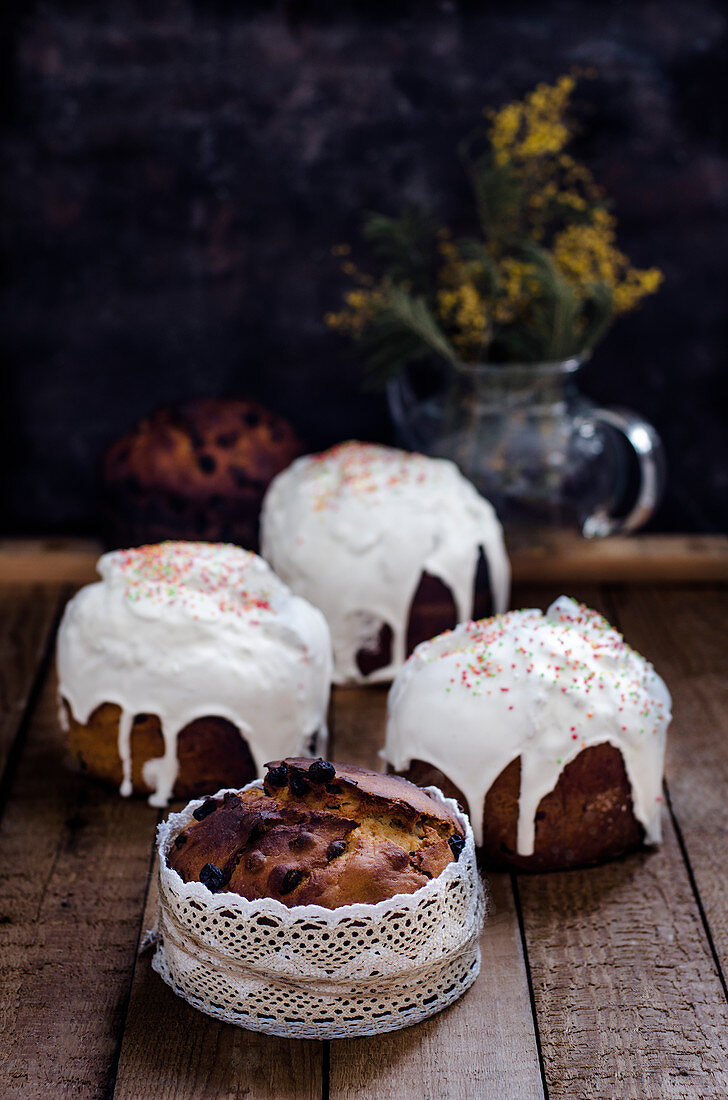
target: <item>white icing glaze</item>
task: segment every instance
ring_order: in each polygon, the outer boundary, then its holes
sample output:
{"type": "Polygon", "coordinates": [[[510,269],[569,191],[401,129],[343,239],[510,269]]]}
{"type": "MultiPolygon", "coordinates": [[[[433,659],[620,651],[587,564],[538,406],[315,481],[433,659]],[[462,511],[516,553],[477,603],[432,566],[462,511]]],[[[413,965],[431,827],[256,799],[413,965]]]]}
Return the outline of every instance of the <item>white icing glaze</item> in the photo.
{"type": "Polygon", "coordinates": [[[135,714],[148,713],[159,716],[164,742],[164,756],[146,762],[142,776],[151,789],[150,805],[166,806],[177,776],[177,740],[180,730],[197,718],[216,715],[233,723],[245,738],[260,775],[267,759],[306,754],[310,736],[316,732],[320,751],[325,741],[332,658],[329,631],[322,613],[289,590],[259,556],[231,545],[182,542],[167,543],[104,554],[97,565],[102,581],[85,587],[67,604],[59,631],[57,649],[60,698],[66,701],[77,721],[85,724],[94,710],[105,701],[120,706],[119,752],[123,767],[122,795],[131,794],[131,728],[135,714]]]}
{"type": "Polygon", "coordinates": [[[437,767],[462,791],[467,800],[478,845],[483,843],[482,814],[485,795],[505,767],[517,757],[522,758],[517,850],[524,857],[534,852],[536,810],[542,798],[553,790],[564,767],[585,747],[607,742],[621,750],[630,784],[635,817],[644,826],[647,843],[659,843],[661,790],[666,733],[671,715],[671,698],[664,683],[647,660],[630,648],[601,615],[562,595],[544,614],[538,609],[522,610],[478,622],[468,622],[419,646],[398,675],[390,691],[386,744],[382,755],[399,772],[417,758],[437,767]]]}
{"type": "Polygon", "coordinates": [[[348,441],[321,454],[301,457],[272,481],[265,498],[261,518],[262,554],[292,589],[323,610],[332,632],[335,683],[390,680],[406,658],[406,635],[410,606],[423,571],[439,578],[451,591],[460,621],[472,616],[474,583],[481,546],[488,564],[495,609],[502,612],[508,604],[510,572],[500,524],[491,505],[481,497],[453,463],[378,445],[348,441]],[[376,636],[382,623],[389,624],[392,634],[392,663],[364,677],[356,664],[356,653],[376,636]]]}

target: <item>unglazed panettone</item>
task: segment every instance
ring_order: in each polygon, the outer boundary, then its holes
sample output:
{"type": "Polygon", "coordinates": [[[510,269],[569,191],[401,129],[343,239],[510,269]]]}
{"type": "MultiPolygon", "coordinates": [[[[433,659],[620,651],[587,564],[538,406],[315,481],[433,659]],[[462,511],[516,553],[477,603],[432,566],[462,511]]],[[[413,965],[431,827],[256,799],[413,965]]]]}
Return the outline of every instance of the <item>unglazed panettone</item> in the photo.
{"type": "Polygon", "coordinates": [[[328,628],[321,612],[290,592],[260,557],[233,545],[171,542],[105,554],[98,563],[101,580],[80,590],[65,609],[58,636],[57,653],[61,715],[69,730],[71,750],[89,774],[120,786],[121,794],[148,793],[151,805],[164,806],[171,797],[188,798],[232,783],[243,784],[261,773],[270,755],[322,750],[326,736],[326,718],[331,676],[331,649],[328,628]]]}
{"type": "Polygon", "coordinates": [[[501,528],[492,507],[451,462],[369,443],[349,441],[322,453],[301,457],[274,479],[266,495],[261,516],[261,552],[286,583],[324,612],[331,630],[334,653],[335,683],[390,681],[410,651],[422,641],[463,620],[507,607],[510,572],[501,528]]]}
{"type": "Polygon", "coordinates": [[[255,402],[239,398],[204,398],[158,409],[123,435],[107,452],[104,463],[104,509],[108,539],[111,546],[123,547],[174,539],[232,542],[257,551],[259,514],[264,494],[271,479],[303,451],[299,439],[288,422],[255,402]]]}
{"type": "Polygon", "coordinates": [[[601,862],[660,839],[664,749],[671,704],[667,688],[648,661],[631,649],[601,615],[563,596],[545,612],[524,609],[478,622],[468,622],[418,647],[393,684],[389,698],[385,756],[391,768],[418,783],[435,783],[469,811],[482,857],[489,866],[536,870],[562,869],[601,862]]]}
{"type": "Polygon", "coordinates": [[[404,780],[321,759],[291,758],[270,763],[265,781],[191,802],[181,813],[173,814],[158,829],[159,900],[157,922],[150,938],[157,944],[152,966],[176,993],[200,1010],[226,1022],[280,1036],[325,1039],[377,1034],[408,1026],[435,1014],[461,996],[475,980],[480,966],[480,934],[486,902],[476,863],[473,833],[467,818],[434,787],[425,793],[404,780]]]}
{"type": "Polygon", "coordinates": [[[382,775],[350,765],[334,765],[326,761],[300,758],[270,763],[262,790],[253,788],[206,800],[195,813],[197,820],[177,835],[167,861],[184,881],[202,881],[213,893],[223,889],[250,900],[270,896],[288,906],[316,904],[330,909],[358,902],[375,903],[401,893],[412,893],[441,872],[461,852],[465,842],[464,832],[445,803],[438,803],[418,787],[397,776],[382,775]]]}

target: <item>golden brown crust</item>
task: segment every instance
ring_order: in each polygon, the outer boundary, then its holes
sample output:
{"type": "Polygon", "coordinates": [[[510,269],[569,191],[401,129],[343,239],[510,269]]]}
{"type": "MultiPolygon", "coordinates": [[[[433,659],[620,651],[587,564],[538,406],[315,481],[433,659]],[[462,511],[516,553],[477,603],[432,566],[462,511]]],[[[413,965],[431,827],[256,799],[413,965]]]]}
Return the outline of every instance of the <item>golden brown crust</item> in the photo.
{"type": "MultiPolygon", "coordinates": [[[[436,802],[417,785],[398,775],[376,772],[351,764],[344,764],[336,762],[335,767],[335,779],[331,781],[341,790],[336,792],[342,806],[350,795],[359,804],[374,810],[380,803],[399,808],[408,816],[422,815],[437,819],[443,824],[459,828],[457,820],[447,805],[436,802]]],[[[313,804],[321,797],[319,786],[311,777],[312,758],[288,758],[284,761],[272,761],[266,764],[268,773],[264,780],[267,792],[276,794],[284,800],[302,800],[306,803],[309,793],[313,804]],[[288,774],[288,785],[283,788],[275,788],[271,782],[271,771],[285,764],[288,774]],[[295,792],[290,788],[294,777],[307,785],[307,791],[301,795],[300,788],[295,792]]]]}
{"type": "Polygon", "coordinates": [[[168,855],[168,862],[185,881],[202,881],[212,890],[230,890],[250,900],[270,896],[289,906],[317,904],[331,909],[356,902],[375,903],[399,893],[412,893],[438,874],[458,855],[464,842],[463,833],[453,814],[405,780],[343,765],[297,758],[269,763],[264,789],[252,789],[208,800],[196,812],[199,819],[178,834],[168,855]]]}
{"type": "MultiPolygon", "coordinates": [[[[561,870],[603,862],[638,848],[643,843],[644,831],[633,812],[630,786],[620,751],[609,743],[587,747],[564,768],[555,788],[541,800],[537,809],[534,853],[528,857],[517,853],[518,804],[520,789],[520,758],[513,761],[502,771],[486,795],[483,810],[483,844],[479,854],[487,867],[534,871],[561,870]]],[[[414,760],[404,774],[412,781],[422,785],[436,785],[464,807],[464,795],[441,771],[420,760],[414,760]]]]}
{"type": "Polygon", "coordinates": [[[176,538],[209,541],[230,541],[254,550],[258,545],[258,518],[264,493],[272,478],[302,453],[301,443],[288,423],[253,401],[232,399],[200,399],[157,410],[130,430],[108,450],[104,464],[105,507],[110,543],[124,547],[176,538]]]}
{"type": "MultiPolygon", "coordinates": [[[[177,750],[179,768],[173,791],[173,797],[186,800],[225,787],[242,786],[256,777],[256,768],[246,743],[235,726],[223,718],[211,716],[198,719],[187,725],[179,734],[177,750]]],[[[105,703],[95,709],[85,724],[78,722],[64,703],[69,723],[69,748],[88,775],[119,788],[122,780],[122,764],[118,749],[118,730],[121,711],[116,704],[105,703]]],[[[143,767],[148,760],[161,757],[165,751],[159,718],[149,714],[135,715],[131,736],[132,784],[134,793],[148,795],[152,791],[143,779],[143,767]]]]}

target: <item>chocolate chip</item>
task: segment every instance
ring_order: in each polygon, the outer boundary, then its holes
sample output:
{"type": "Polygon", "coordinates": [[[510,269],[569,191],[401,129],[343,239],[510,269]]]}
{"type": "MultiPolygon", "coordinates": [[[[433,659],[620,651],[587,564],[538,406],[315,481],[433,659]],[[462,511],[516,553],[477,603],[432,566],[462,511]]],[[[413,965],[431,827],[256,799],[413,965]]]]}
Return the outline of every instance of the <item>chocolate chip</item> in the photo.
{"type": "Polygon", "coordinates": [[[308,767],[308,775],[315,783],[324,783],[333,779],[336,773],[334,765],[329,762],[322,759],[317,759],[308,767]]]}
{"type": "Polygon", "coordinates": [[[233,447],[237,441],[238,437],[238,431],[231,431],[219,435],[216,441],[218,446],[225,449],[233,447]]]}
{"type": "Polygon", "coordinates": [[[409,854],[405,850],[395,846],[390,846],[382,853],[394,870],[402,870],[409,862],[409,854]]]}
{"type": "Polygon", "coordinates": [[[282,787],[286,785],[288,778],[288,769],[285,763],[269,769],[266,779],[269,784],[274,787],[282,787]]]}
{"type": "Polygon", "coordinates": [[[187,836],[183,833],[179,833],[175,838],[174,843],[176,848],[179,849],[184,846],[187,841],[187,836]]]}
{"type": "Polygon", "coordinates": [[[206,454],[201,454],[198,459],[198,465],[201,471],[206,474],[211,474],[215,472],[217,465],[216,460],[212,455],[206,454]]]}
{"type": "Polygon", "coordinates": [[[448,843],[455,858],[458,859],[465,846],[465,837],[459,833],[454,833],[449,839],[448,843]]]}
{"type": "Polygon", "coordinates": [[[223,871],[216,865],[212,863],[207,863],[202,868],[199,875],[199,881],[204,885],[212,892],[219,890],[225,885],[227,879],[223,871]]]}
{"type": "Polygon", "coordinates": [[[293,850],[302,850],[313,847],[315,843],[315,839],[312,833],[302,829],[301,832],[291,839],[288,846],[293,850]]]}
{"type": "Polygon", "coordinates": [[[291,790],[296,796],[301,797],[305,796],[309,789],[308,781],[299,772],[291,771],[289,778],[289,785],[291,790]]]}
{"type": "Polygon", "coordinates": [[[346,849],[346,843],[342,840],[334,840],[328,847],[326,853],[327,862],[330,862],[343,854],[346,849]]]}
{"type": "Polygon", "coordinates": [[[293,868],[286,871],[281,883],[280,889],[280,893],[284,895],[289,893],[299,885],[303,877],[303,871],[293,868]]]}
{"type": "Polygon", "coordinates": [[[197,821],[202,821],[219,808],[220,803],[216,800],[212,798],[209,798],[193,811],[193,816],[197,821]]]}
{"type": "Polygon", "coordinates": [[[230,472],[238,488],[243,489],[247,488],[250,484],[250,477],[247,470],[238,466],[231,466],[230,472]]]}

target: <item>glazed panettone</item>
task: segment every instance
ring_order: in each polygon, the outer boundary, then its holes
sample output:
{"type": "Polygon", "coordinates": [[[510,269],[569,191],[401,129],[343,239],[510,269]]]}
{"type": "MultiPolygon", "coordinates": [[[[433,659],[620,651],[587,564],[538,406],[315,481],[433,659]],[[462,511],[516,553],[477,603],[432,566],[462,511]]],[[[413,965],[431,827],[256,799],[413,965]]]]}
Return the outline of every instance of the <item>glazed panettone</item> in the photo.
{"type": "Polygon", "coordinates": [[[501,527],[490,504],[483,499],[452,462],[369,443],[349,441],[322,453],[302,457],[275,478],[266,494],[261,515],[261,552],[286,583],[324,612],[332,632],[335,683],[390,681],[414,646],[465,619],[506,609],[509,589],[509,567],[501,527]]]}
{"type": "Polygon", "coordinates": [[[88,774],[119,786],[121,794],[145,793],[152,805],[165,806],[171,797],[188,798],[231,785],[241,785],[261,774],[269,755],[323,750],[326,734],[326,718],[331,676],[330,636],[322,613],[291,592],[254,553],[226,544],[171,542],[105,554],[98,563],[101,580],[80,590],[66,607],[59,630],[57,648],[61,716],[69,731],[71,750],[88,774]]]}
{"type": "Polygon", "coordinates": [[[176,539],[235,543],[257,551],[259,514],[265,491],[272,478],[303,452],[300,441],[287,421],[255,402],[237,398],[220,399],[206,398],[158,409],[122,436],[107,452],[104,462],[104,511],[109,545],[123,547],[176,539]]]}
{"type": "Polygon", "coordinates": [[[400,777],[383,775],[350,765],[334,764],[320,759],[294,758],[269,763],[263,786],[207,799],[194,812],[195,821],[175,836],[166,860],[185,882],[201,882],[213,892],[226,891],[250,900],[266,897],[276,899],[288,907],[314,904],[330,909],[355,903],[373,904],[398,894],[411,894],[440,874],[461,852],[465,843],[464,832],[448,806],[400,777]]]}
{"type": "MultiPolygon", "coordinates": [[[[124,712],[118,704],[102,703],[92,711],[85,722],[76,719],[67,701],[62,699],[62,721],[68,732],[70,751],[84,772],[103,782],[120,789],[123,794],[136,793],[157,796],[161,805],[168,800],[150,773],[150,762],[165,760],[165,740],[159,715],[145,713],[133,714],[126,749],[119,744],[119,732],[124,723],[124,712]]],[[[224,718],[209,715],[195,719],[182,727],[177,736],[174,765],[176,772],[171,793],[174,798],[188,799],[218,788],[221,782],[243,785],[258,776],[258,769],[245,739],[236,725],[224,718]]]]}
{"type": "Polygon", "coordinates": [[[663,763],[671,703],[667,688],[648,661],[631,649],[600,614],[563,596],[544,613],[538,610],[517,611],[478,622],[469,622],[418,647],[394,683],[389,698],[385,756],[391,768],[420,784],[436,784],[468,810],[482,857],[488,866],[535,870],[563,869],[601,862],[660,839],[663,763]]]}

